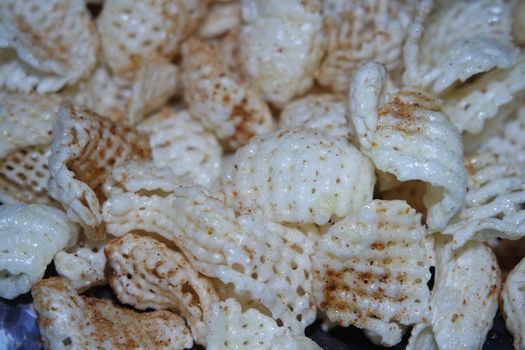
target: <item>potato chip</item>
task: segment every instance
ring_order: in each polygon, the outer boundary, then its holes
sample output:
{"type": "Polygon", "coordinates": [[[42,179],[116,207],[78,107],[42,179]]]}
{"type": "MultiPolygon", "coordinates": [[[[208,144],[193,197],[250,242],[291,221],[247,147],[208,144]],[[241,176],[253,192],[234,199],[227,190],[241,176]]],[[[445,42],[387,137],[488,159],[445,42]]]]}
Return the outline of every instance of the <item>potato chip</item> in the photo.
{"type": "Polygon", "coordinates": [[[34,300],[34,307],[38,314],[38,320],[40,331],[45,347],[51,349],[146,349],[170,349],[175,350],[192,347],[192,340],[190,332],[181,317],[167,311],[157,311],[149,313],[140,313],[113,305],[111,301],[80,296],[76,292],[72,286],[63,279],[55,277],[41,281],[33,287],[32,293],[34,300]]]}
{"type": "Polygon", "coordinates": [[[208,187],[216,185],[219,181],[221,166],[222,149],[213,133],[207,130],[186,111],[177,112],[173,108],[167,107],[160,112],[144,121],[138,128],[148,134],[154,162],[159,167],[170,167],[176,175],[191,178],[195,183],[208,187]]]}
{"type": "Polygon", "coordinates": [[[0,3],[0,86],[9,90],[28,93],[34,89],[40,93],[56,92],[66,85],[70,85],[89,74],[95,66],[99,48],[98,36],[93,23],[83,0],[56,0],[51,3],[34,0],[27,1],[5,0],[0,3]]]}
{"type": "Polygon", "coordinates": [[[242,11],[243,23],[240,36],[240,53],[244,71],[250,79],[263,93],[265,99],[277,107],[282,107],[295,97],[308,91],[313,84],[314,78],[324,51],[323,44],[321,5],[319,0],[301,1],[297,0],[282,2],[278,1],[242,0],[242,11]]]}
{"type": "Polygon", "coordinates": [[[150,309],[169,309],[181,315],[187,322],[191,330],[195,342],[202,345],[206,345],[207,325],[203,322],[206,315],[210,310],[211,304],[219,300],[210,280],[196,272],[184,256],[178,252],[170,249],[164,244],[152,238],[135,234],[127,234],[121,238],[113,241],[106,246],[105,251],[108,260],[106,273],[110,284],[120,301],[141,310],[150,309]]]}
{"type": "Polygon", "coordinates": [[[253,136],[271,131],[273,127],[272,117],[269,108],[255,90],[243,81],[238,79],[236,75],[231,74],[225,63],[221,62],[219,52],[212,45],[200,40],[194,39],[186,42],[183,48],[182,81],[185,89],[184,96],[189,106],[189,110],[194,117],[201,121],[204,126],[215,133],[218,138],[226,147],[234,150],[248,142],[253,136]]]}
{"type": "Polygon", "coordinates": [[[522,313],[525,308],[525,257],[511,272],[507,277],[501,293],[500,305],[504,316],[507,328],[514,338],[514,349],[525,349],[525,315],[522,313]]]}
{"type": "Polygon", "coordinates": [[[309,128],[322,130],[327,133],[334,136],[349,136],[351,132],[348,120],[346,101],[336,95],[330,94],[311,94],[288,103],[281,112],[279,123],[280,128],[286,128],[290,129],[296,127],[301,126],[309,128]]]}
{"type": "Polygon", "coordinates": [[[414,2],[398,0],[377,0],[373,1],[361,0],[357,1],[335,0],[323,1],[324,24],[327,40],[327,54],[323,59],[317,79],[321,85],[326,86],[337,92],[347,93],[353,74],[360,65],[368,61],[375,61],[385,64],[390,72],[398,75],[402,65],[402,48],[406,35],[408,25],[412,19],[415,8],[414,2]]]}
{"type": "Polygon", "coordinates": [[[440,350],[436,343],[433,331],[431,325],[427,323],[419,323],[413,327],[408,343],[405,350],[440,350]]]}
{"type": "Polygon", "coordinates": [[[203,38],[211,38],[220,36],[239,26],[241,22],[241,8],[239,2],[219,3],[221,2],[212,4],[205,19],[199,28],[199,35],[203,38]]]}
{"type": "Polygon", "coordinates": [[[493,153],[481,153],[466,157],[465,163],[469,173],[468,180],[468,187],[463,207],[442,232],[453,237],[452,247],[456,249],[462,246],[468,241],[472,239],[483,241],[487,241],[493,238],[502,237],[515,240],[525,236],[525,211],[522,207],[525,203],[525,165],[510,155],[501,155],[493,153]]]}
{"type": "Polygon", "coordinates": [[[100,207],[105,198],[100,187],[108,173],[114,168],[129,159],[148,159],[150,155],[150,149],[147,141],[147,137],[131,127],[124,124],[116,124],[88,110],[67,104],[60,107],[58,120],[55,126],[54,137],[49,164],[50,172],[49,189],[49,195],[61,203],[66,210],[69,218],[83,227],[87,238],[94,240],[103,240],[106,234],[102,222],[100,207]]]}
{"type": "Polygon", "coordinates": [[[133,80],[143,66],[169,62],[178,52],[182,41],[196,28],[199,21],[205,15],[207,1],[181,0],[172,1],[166,0],[156,0],[152,1],[140,0],[129,1],[125,0],[107,0],[104,5],[103,9],[97,21],[97,26],[100,34],[105,61],[115,75],[128,79],[133,80]]]}
{"type": "Polygon", "coordinates": [[[78,235],[78,227],[69,221],[65,214],[60,210],[49,206],[38,204],[25,205],[21,204],[2,204],[0,208],[0,297],[10,299],[14,298],[29,291],[32,285],[43,277],[47,266],[52,260],[54,255],[59,251],[75,243],[78,235]]]}
{"type": "Polygon", "coordinates": [[[425,228],[421,223],[421,215],[416,213],[405,201],[390,201],[374,200],[364,206],[358,211],[349,215],[331,227],[321,240],[317,251],[313,258],[314,273],[313,288],[317,306],[327,314],[328,318],[342,326],[353,325],[373,332],[380,337],[383,346],[392,346],[401,341],[402,331],[399,324],[408,325],[420,322],[427,322],[430,318],[430,291],[427,284],[431,276],[429,269],[433,261],[432,240],[426,236],[425,228]]]}
{"type": "Polygon", "coordinates": [[[223,185],[227,203],[240,213],[247,210],[262,212],[269,219],[279,222],[312,223],[320,225],[326,224],[332,216],[342,217],[359,208],[372,198],[375,179],[372,164],[343,137],[337,137],[329,135],[319,130],[300,128],[289,130],[283,130],[259,137],[237,151],[231,163],[223,176],[223,185]]]}

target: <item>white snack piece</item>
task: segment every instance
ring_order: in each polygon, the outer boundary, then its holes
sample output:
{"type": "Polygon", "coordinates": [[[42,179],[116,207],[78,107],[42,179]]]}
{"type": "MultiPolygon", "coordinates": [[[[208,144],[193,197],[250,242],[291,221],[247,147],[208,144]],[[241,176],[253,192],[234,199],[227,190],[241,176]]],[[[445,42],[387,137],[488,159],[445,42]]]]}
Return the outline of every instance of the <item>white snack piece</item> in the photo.
{"type": "Polygon", "coordinates": [[[10,0],[0,2],[0,86],[8,90],[28,93],[34,89],[40,93],[56,92],[66,85],[70,85],[89,74],[95,66],[99,48],[98,36],[93,22],[83,0],[55,0],[51,2],[44,2],[37,0],[24,1],[10,0]]]}
{"type": "Polygon", "coordinates": [[[10,299],[14,298],[29,291],[32,285],[43,277],[47,266],[52,260],[54,255],[59,251],[75,243],[78,235],[78,226],[70,222],[64,213],[58,209],[49,206],[38,204],[25,205],[21,204],[2,204],[0,208],[0,297],[10,299]]]}
{"type": "Polygon", "coordinates": [[[210,44],[198,39],[191,39],[185,43],[183,49],[182,80],[184,87],[184,96],[192,116],[201,121],[204,126],[215,133],[218,138],[226,147],[234,150],[248,142],[253,136],[272,131],[273,127],[272,117],[269,109],[265,102],[253,88],[235,74],[231,73],[226,64],[222,61],[218,50],[210,44]]]}
{"type": "Polygon", "coordinates": [[[346,217],[331,227],[319,242],[319,247],[313,258],[314,270],[313,289],[317,306],[326,313],[328,319],[346,327],[352,325],[371,331],[378,336],[383,346],[392,346],[401,341],[402,331],[400,324],[407,325],[430,320],[430,291],[427,284],[431,277],[430,268],[433,262],[432,239],[426,236],[425,228],[421,223],[421,214],[417,214],[405,201],[393,201],[373,200],[358,211],[346,217]]]}
{"type": "Polygon", "coordinates": [[[241,22],[241,7],[238,2],[220,3],[215,2],[211,6],[205,19],[199,28],[199,35],[203,38],[211,38],[220,36],[239,26],[241,22]]]}
{"type": "Polygon", "coordinates": [[[467,183],[466,171],[463,162],[463,150],[461,137],[457,129],[441,111],[441,107],[438,101],[420,90],[404,89],[388,97],[386,103],[381,103],[385,76],[385,68],[376,63],[367,63],[360,68],[355,75],[350,89],[349,106],[352,121],[361,145],[361,151],[370,157],[379,170],[394,174],[399,181],[420,180],[428,183],[428,189],[423,200],[428,209],[427,224],[432,232],[444,228],[448,221],[462,207],[467,183]]]}
{"type": "Polygon", "coordinates": [[[157,167],[169,167],[176,175],[190,178],[197,184],[208,187],[212,187],[219,182],[222,162],[222,149],[214,134],[207,130],[186,111],[176,111],[170,107],[166,107],[158,113],[144,121],[138,128],[148,134],[154,162],[157,167]]]}
{"type": "Polygon", "coordinates": [[[182,318],[175,314],[165,311],[158,311],[147,313],[140,313],[115,306],[109,300],[105,300],[79,296],[73,287],[63,279],[55,277],[41,281],[33,287],[32,293],[34,300],[34,307],[38,314],[38,323],[45,347],[51,349],[102,349],[106,350],[115,349],[151,349],[178,350],[186,348],[192,348],[193,344],[190,332],[182,318]]]}
{"type": "Polygon", "coordinates": [[[335,137],[318,130],[299,127],[291,130],[278,131],[270,134],[258,137],[242,148],[238,150],[223,175],[223,187],[227,203],[240,213],[247,210],[261,211],[263,215],[277,222],[285,222],[326,224],[332,216],[342,217],[371,200],[375,181],[374,171],[371,162],[343,137],[335,137]]]}
{"type": "Polygon", "coordinates": [[[220,301],[210,280],[196,272],[185,257],[180,253],[170,249],[164,244],[152,238],[135,234],[127,234],[121,238],[110,242],[105,249],[108,270],[107,275],[110,285],[120,301],[141,310],[149,309],[168,309],[175,312],[183,317],[190,327],[194,341],[199,344],[206,345],[206,336],[209,331],[204,319],[209,311],[212,303],[220,301]]]}
{"type": "Polygon", "coordinates": [[[334,136],[349,136],[351,132],[348,120],[347,103],[341,97],[331,94],[309,94],[309,95],[293,101],[286,105],[281,112],[279,122],[279,128],[284,129],[290,129],[299,126],[322,130],[327,133],[334,136]]]}
{"type": "Polygon", "coordinates": [[[258,87],[263,93],[265,100],[278,107],[282,107],[295,97],[308,91],[311,87],[323,53],[323,44],[321,5],[320,0],[313,0],[303,1],[295,0],[282,3],[280,1],[242,0],[242,7],[243,23],[240,36],[240,55],[244,71],[252,83],[258,87]]]}
{"type": "Polygon", "coordinates": [[[500,304],[507,328],[514,338],[514,348],[520,350],[525,349],[525,318],[523,312],[525,308],[525,257],[508,275],[503,286],[500,298],[500,304]]]}

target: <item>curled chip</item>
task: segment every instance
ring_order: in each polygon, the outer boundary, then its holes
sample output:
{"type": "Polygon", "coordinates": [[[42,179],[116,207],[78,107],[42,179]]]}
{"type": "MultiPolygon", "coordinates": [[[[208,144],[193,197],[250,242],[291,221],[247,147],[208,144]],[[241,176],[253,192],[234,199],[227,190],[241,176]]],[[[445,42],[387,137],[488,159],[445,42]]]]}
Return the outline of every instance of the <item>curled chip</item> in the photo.
{"type": "Polygon", "coordinates": [[[128,79],[134,79],[142,66],[162,62],[169,62],[178,52],[181,41],[187,37],[196,27],[199,21],[205,14],[207,1],[179,0],[174,1],[166,0],[155,0],[151,1],[143,0],[106,0],[103,9],[97,21],[97,26],[100,34],[105,61],[115,75],[128,79]]]}
{"type": "Polygon", "coordinates": [[[207,350],[228,350],[232,349],[243,350],[276,350],[280,349],[299,350],[321,350],[319,346],[303,335],[295,336],[288,335],[283,327],[278,326],[275,320],[252,308],[245,311],[241,311],[241,305],[234,299],[230,298],[224,301],[212,304],[211,310],[206,317],[209,331],[207,339],[207,350]]]}
{"type": "Polygon", "coordinates": [[[501,155],[493,153],[484,153],[469,155],[465,160],[465,164],[468,171],[468,187],[464,205],[443,231],[444,234],[453,236],[452,248],[457,249],[472,239],[483,241],[487,241],[493,238],[502,237],[515,240],[525,236],[525,185],[525,165],[510,155],[501,155]]]}
{"type": "MultiPolygon", "coordinates": [[[[121,236],[134,230],[142,230],[156,233],[172,241],[179,247],[195,269],[206,276],[217,278],[224,284],[232,283],[237,294],[247,293],[251,299],[260,303],[269,311],[275,320],[279,320],[294,334],[302,334],[304,328],[315,320],[315,306],[311,300],[311,262],[310,257],[313,253],[314,245],[313,241],[297,230],[279,225],[258,216],[242,216],[237,218],[232,209],[226,206],[217,198],[205,189],[197,186],[178,185],[170,181],[170,177],[167,173],[165,179],[153,178],[121,183],[120,191],[114,190],[103,206],[103,216],[108,232],[117,236],[121,236]]],[[[125,173],[121,176],[127,179],[135,176],[125,173]]],[[[154,174],[160,177],[160,171],[154,174]]]]}
{"type": "Polygon", "coordinates": [[[68,281],[77,291],[82,292],[92,287],[106,283],[104,272],[106,262],[106,258],[104,254],[104,248],[110,237],[106,237],[107,241],[92,241],[84,238],[80,238],[76,245],[66,250],[58,252],[55,256],[53,260],[57,273],[68,281]]]}
{"type": "Polygon", "coordinates": [[[295,97],[308,91],[312,86],[324,50],[323,45],[321,5],[319,0],[312,0],[302,1],[296,0],[284,2],[276,0],[269,1],[259,0],[242,0],[242,11],[243,23],[240,36],[240,53],[244,71],[250,79],[263,93],[265,99],[276,106],[281,107],[295,97]]]}
{"type": "Polygon", "coordinates": [[[201,40],[193,39],[186,42],[183,48],[182,81],[184,88],[184,95],[192,115],[200,120],[204,126],[214,132],[218,138],[226,147],[234,150],[248,142],[253,136],[273,130],[272,116],[268,107],[264,101],[255,90],[228,69],[225,62],[221,61],[219,51],[211,45],[201,40]]]}
{"type": "Polygon", "coordinates": [[[206,335],[208,331],[204,319],[209,310],[212,303],[219,300],[211,281],[194,270],[184,255],[169,248],[164,244],[152,238],[135,234],[129,234],[110,242],[105,249],[105,253],[107,257],[107,277],[112,288],[121,302],[125,303],[142,310],[150,308],[155,309],[169,309],[181,315],[187,322],[191,330],[195,343],[206,345],[206,335]]]}
{"type": "Polygon", "coordinates": [[[466,190],[467,180],[466,171],[463,164],[463,150],[461,137],[457,129],[442,112],[439,102],[425,93],[414,89],[405,89],[387,97],[386,103],[381,103],[381,92],[385,79],[385,70],[381,65],[374,63],[367,63],[357,71],[350,89],[349,101],[351,118],[358,136],[362,151],[370,157],[379,170],[394,174],[399,181],[420,180],[427,183],[428,188],[423,199],[425,205],[428,209],[427,223],[432,232],[444,228],[448,221],[462,206],[466,190]]]}
{"type": "Polygon", "coordinates": [[[66,85],[71,85],[83,77],[88,75],[95,66],[99,47],[98,36],[93,23],[83,0],[56,0],[52,2],[33,0],[26,1],[4,0],[0,4],[0,86],[9,90],[27,93],[36,88],[39,93],[54,92],[59,90],[66,85]]]}
{"type": "Polygon", "coordinates": [[[22,204],[2,204],[0,208],[0,297],[10,299],[14,298],[29,291],[32,285],[43,277],[47,266],[52,260],[54,255],[59,251],[75,243],[78,235],[78,226],[71,223],[63,212],[53,207],[37,204],[26,205],[22,204]]]}
{"type": "Polygon", "coordinates": [[[214,2],[211,6],[206,18],[199,29],[199,35],[204,38],[218,37],[239,26],[241,22],[241,8],[239,2],[223,3],[214,2]]]}
{"type": "Polygon", "coordinates": [[[171,108],[167,107],[141,124],[138,128],[148,134],[154,162],[159,167],[169,167],[176,175],[191,178],[195,183],[208,187],[214,186],[220,180],[222,149],[213,133],[207,130],[186,111],[178,112],[171,108]]]}
{"type": "Polygon", "coordinates": [[[525,310],[525,257],[519,264],[515,266],[508,276],[503,286],[501,294],[500,304],[505,320],[507,328],[514,338],[514,349],[525,349],[525,316],[522,311],[525,310]]]}
{"type": "Polygon", "coordinates": [[[111,170],[128,159],[149,159],[150,151],[146,136],[124,124],[117,124],[87,110],[66,103],[59,109],[59,118],[55,126],[53,143],[51,147],[52,151],[49,162],[50,174],[49,187],[48,191],[50,196],[60,202],[67,211],[68,217],[73,221],[81,224],[88,239],[97,240],[103,240],[106,234],[102,222],[100,207],[105,198],[101,186],[105,178],[111,170]]]}
{"type": "Polygon", "coordinates": [[[350,132],[346,102],[337,95],[329,94],[311,94],[293,101],[287,105],[281,112],[279,126],[283,129],[288,129],[300,126],[309,128],[322,130],[327,133],[334,136],[349,136],[350,132]]]}
{"type": "Polygon", "coordinates": [[[350,84],[352,75],[359,66],[368,61],[375,61],[385,64],[389,72],[397,76],[402,67],[402,47],[405,40],[408,25],[412,19],[415,6],[414,2],[398,0],[360,0],[356,1],[336,0],[323,1],[324,26],[327,43],[327,53],[322,62],[317,80],[324,86],[328,87],[337,92],[346,93],[350,84]]]}
{"type": "Polygon", "coordinates": [[[276,222],[288,222],[326,224],[332,216],[342,217],[360,207],[372,198],[375,177],[371,162],[343,137],[331,136],[319,130],[300,128],[280,131],[258,137],[242,148],[238,150],[224,172],[223,181],[226,203],[240,213],[247,210],[261,211],[263,215],[276,222]]]}
{"type": "Polygon", "coordinates": [[[412,350],[421,349],[481,349],[492,323],[498,307],[498,297],[501,286],[501,274],[495,256],[490,248],[479,242],[471,241],[458,250],[453,250],[451,244],[446,242],[442,237],[438,237],[435,244],[436,258],[436,269],[435,280],[431,298],[432,316],[432,321],[424,325],[417,325],[413,330],[408,349],[412,350]],[[434,346],[424,348],[425,344],[434,346]]]}
{"type": "Polygon", "coordinates": [[[167,311],[157,311],[149,313],[140,313],[112,305],[111,301],[79,296],[72,286],[63,279],[57,277],[43,280],[34,286],[32,292],[34,300],[34,307],[38,314],[38,323],[45,347],[51,349],[133,349],[149,349],[178,350],[186,348],[191,348],[193,344],[190,332],[181,317],[167,311]]]}
{"type": "Polygon", "coordinates": [[[430,267],[433,261],[432,240],[425,236],[426,232],[421,222],[421,215],[416,213],[405,201],[390,201],[374,200],[332,226],[319,242],[319,247],[313,258],[314,271],[313,288],[317,306],[326,313],[328,319],[346,327],[352,325],[371,331],[380,337],[383,346],[392,346],[401,341],[402,330],[399,324],[406,325],[428,321],[430,317],[429,300],[431,295],[427,283],[431,278],[430,267]]]}

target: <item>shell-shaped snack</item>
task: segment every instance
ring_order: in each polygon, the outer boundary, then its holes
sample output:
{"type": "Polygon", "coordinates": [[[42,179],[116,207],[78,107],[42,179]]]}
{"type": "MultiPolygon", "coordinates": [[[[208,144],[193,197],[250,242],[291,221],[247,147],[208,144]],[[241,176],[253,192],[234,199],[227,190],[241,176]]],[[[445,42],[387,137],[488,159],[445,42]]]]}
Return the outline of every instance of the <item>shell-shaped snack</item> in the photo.
{"type": "Polygon", "coordinates": [[[59,109],[59,117],[55,126],[53,143],[51,147],[52,151],[49,162],[50,178],[48,186],[49,195],[61,203],[66,210],[69,218],[82,226],[88,239],[97,240],[103,240],[106,234],[102,222],[100,208],[105,198],[101,188],[103,182],[110,171],[129,159],[150,159],[150,150],[147,137],[133,128],[122,123],[117,124],[90,111],[66,103],[59,109]]]}
{"type": "Polygon", "coordinates": [[[14,298],[29,291],[32,285],[43,277],[47,266],[52,260],[54,255],[59,251],[75,243],[78,236],[78,226],[70,222],[66,216],[61,210],[41,204],[26,205],[22,204],[2,204],[0,208],[0,297],[10,299],[14,298]]]}
{"type": "Polygon", "coordinates": [[[296,0],[286,2],[257,0],[242,0],[242,7],[243,24],[241,28],[240,39],[240,53],[243,69],[251,82],[261,90],[265,100],[280,108],[295,97],[308,91],[312,85],[321,60],[324,49],[323,44],[321,3],[317,0],[300,1],[296,0]]]}
{"type": "Polygon", "coordinates": [[[398,75],[403,64],[402,59],[402,48],[406,37],[408,25],[412,19],[415,8],[414,2],[398,0],[360,0],[356,1],[336,0],[323,1],[324,27],[327,43],[326,55],[323,59],[317,79],[321,85],[329,87],[334,91],[346,93],[350,84],[352,76],[359,66],[368,61],[375,61],[386,65],[387,69],[393,76],[398,75]]]}
{"type": "Polygon", "coordinates": [[[482,153],[466,156],[465,163],[468,172],[468,186],[464,205],[442,232],[453,237],[452,247],[456,249],[462,246],[471,239],[482,241],[487,241],[493,238],[501,237],[515,240],[525,236],[525,185],[525,164],[520,162],[510,155],[501,155],[493,153],[482,153]]]}
{"type": "Polygon", "coordinates": [[[364,156],[344,137],[331,136],[319,130],[299,127],[291,130],[283,130],[258,137],[245,146],[238,150],[224,171],[223,184],[227,204],[239,212],[250,211],[259,211],[273,221],[284,222],[326,224],[332,216],[342,217],[359,208],[365,203],[371,200],[375,178],[373,167],[369,159],[364,156]]]}
{"type": "Polygon", "coordinates": [[[39,327],[45,347],[49,349],[147,349],[179,350],[192,347],[193,343],[190,332],[181,317],[168,311],[158,311],[146,313],[141,313],[113,305],[112,301],[79,296],[73,287],[63,279],[54,277],[40,281],[33,288],[32,292],[35,310],[37,311],[39,327]]]}
{"type": "Polygon", "coordinates": [[[172,241],[179,247],[195,269],[206,276],[218,278],[223,284],[232,284],[237,294],[247,293],[249,298],[263,305],[271,314],[275,320],[279,320],[294,334],[302,334],[304,328],[315,320],[315,306],[311,298],[311,257],[314,249],[313,240],[297,230],[279,225],[259,216],[246,216],[236,217],[232,209],[224,205],[221,200],[205,189],[197,186],[179,185],[161,179],[143,180],[139,183],[135,181],[121,184],[121,192],[115,190],[104,204],[103,215],[108,232],[117,236],[121,236],[136,229],[156,233],[172,241]]]}
{"type": "Polygon", "coordinates": [[[407,325],[430,320],[430,291],[427,284],[431,277],[430,268],[433,262],[432,239],[428,238],[421,222],[421,215],[416,213],[405,201],[390,201],[374,200],[332,226],[320,240],[318,249],[312,259],[314,267],[313,291],[317,306],[326,313],[330,321],[334,321],[343,326],[353,325],[371,331],[379,336],[383,346],[392,346],[401,341],[402,330],[399,324],[407,325]]]}
{"type": "Polygon", "coordinates": [[[188,111],[176,111],[172,108],[166,107],[155,115],[150,117],[137,127],[148,135],[154,162],[159,167],[169,167],[178,176],[185,176],[191,179],[196,183],[203,186],[210,187],[219,182],[222,160],[222,149],[214,134],[210,131],[206,130],[201,123],[190,115],[188,111]]]}
{"type": "Polygon", "coordinates": [[[358,70],[353,79],[349,100],[351,119],[356,131],[362,151],[370,157],[377,168],[382,171],[394,174],[399,181],[420,180],[428,184],[428,188],[423,200],[428,210],[427,221],[430,230],[435,231],[444,228],[449,220],[462,207],[467,183],[467,176],[463,161],[463,148],[460,134],[456,128],[441,110],[441,106],[437,100],[423,92],[407,88],[387,97],[385,102],[381,102],[385,76],[385,68],[376,63],[367,63],[358,70]]]}
{"type": "Polygon", "coordinates": [[[213,46],[199,39],[191,39],[185,43],[183,48],[182,81],[184,88],[184,97],[188,104],[191,114],[200,121],[205,127],[214,132],[225,147],[234,150],[245,144],[255,135],[269,132],[273,130],[273,123],[271,113],[267,105],[255,89],[239,78],[237,74],[231,73],[225,62],[221,60],[219,51],[213,46]]]}
{"type": "Polygon", "coordinates": [[[50,2],[44,2],[37,0],[22,1],[12,0],[5,0],[0,3],[0,60],[0,87],[13,91],[19,91],[27,93],[34,89],[41,93],[55,92],[67,85],[71,85],[83,77],[88,75],[95,66],[99,48],[99,39],[93,22],[83,0],[57,0],[50,2]]]}
{"type": "Polygon", "coordinates": [[[157,64],[170,61],[178,53],[181,41],[185,39],[197,26],[200,19],[204,17],[207,7],[207,1],[182,0],[171,1],[167,0],[156,0],[152,1],[142,0],[109,0],[104,3],[103,9],[97,21],[98,30],[100,34],[105,61],[115,75],[129,80],[135,78],[142,65],[157,64]]]}
{"type": "Polygon", "coordinates": [[[106,258],[104,254],[104,248],[111,237],[107,236],[105,241],[92,241],[82,237],[73,247],[59,252],[54,256],[53,260],[57,273],[68,281],[77,291],[82,292],[92,287],[106,283],[104,273],[106,262],[106,258]]]}
{"type": "Polygon", "coordinates": [[[111,242],[106,246],[107,265],[106,274],[110,284],[120,301],[142,310],[150,308],[155,309],[169,309],[182,316],[190,327],[194,341],[199,344],[206,345],[207,326],[204,321],[212,303],[218,301],[219,299],[210,280],[196,272],[185,257],[180,253],[169,248],[164,244],[151,237],[131,233],[111,242]]]}
{"type": "Polygon", "coordinates": [[[520,350],[525,349],[525,316],[523,312],[525,309],[525,257],[508,275],[503,286],[500,298],[500,304],[507,328],[514,338],[514,348],[520,350]]]}
{"type": "Polygon", "coordinates": [[[331,94],[311,94],[295,100],[286,105],[281,112],[279,122],[279,128],[288,129],[300,126],[309,128],[322,130],[327,133],[334,136],[349,136],[351,132],[348,120],[347,105],[346,101],[338,96],[331,94]]]}
{"type": "Polygon", "coordinates": [[[320,350],[321,348],[311,340],[303,335],[295,336],[288,335],[283,327],[278,326],[275,320],[253,308],[242,311],[241,306],[235,299],[230,298],[224,301],[212,304],[211,311],[207,316],[206,320],[208,325],[209,331],[207,338],[208,344],[206,349],[213,350],[228,350],[232,349],[245,350],[276,350],[280,349],[299,350],[320,350]]]}
{"type": "Polygon", "coordinates": [[[203,38],[211,38],[220,36],[239,26],[241,22],[241,7],[238,2],[220,3],[215,2],[211,6],[205,19],[199,28],[199,36],[203,38]]]}

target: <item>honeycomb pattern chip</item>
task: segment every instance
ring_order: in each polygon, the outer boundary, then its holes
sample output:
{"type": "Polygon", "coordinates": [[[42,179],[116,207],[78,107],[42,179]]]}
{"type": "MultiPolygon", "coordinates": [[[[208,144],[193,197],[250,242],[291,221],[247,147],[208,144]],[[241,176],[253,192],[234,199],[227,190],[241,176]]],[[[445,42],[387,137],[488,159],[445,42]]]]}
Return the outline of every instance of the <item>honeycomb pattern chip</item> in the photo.
{"type": "Polygon", "coordinates": [[[525,315],[520,311],[525,309],[525,257],[508,275],[503,286],[500,299],[500,304],[505,320],[507,328],[514,338],[514,345],[515,349],[521,349],[525,348],[525,315]]]}

